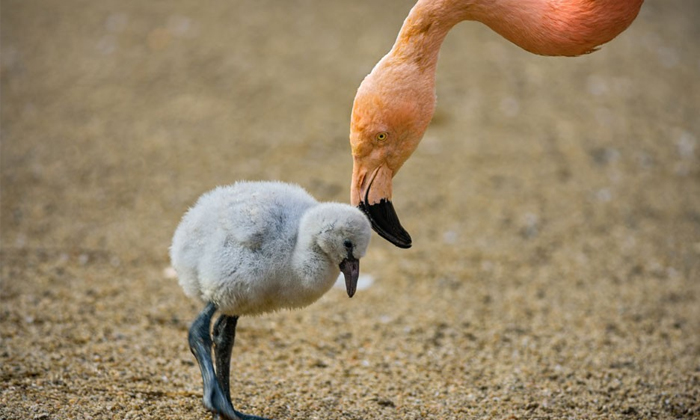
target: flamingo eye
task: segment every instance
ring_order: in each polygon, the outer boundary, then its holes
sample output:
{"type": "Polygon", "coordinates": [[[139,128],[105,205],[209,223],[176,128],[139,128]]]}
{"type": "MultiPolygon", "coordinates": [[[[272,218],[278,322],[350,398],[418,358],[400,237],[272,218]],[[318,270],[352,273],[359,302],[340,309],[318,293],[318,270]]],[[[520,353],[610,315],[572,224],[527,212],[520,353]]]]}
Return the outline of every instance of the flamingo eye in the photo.
{"type": "Polygon", "coordinates": [[[381,132],[376,135],[376,139],[379,141],[383,141],[387,139],[388,137],[388,133],[384,132],[381,132]]]}
{"type": "Polygon", "coordinates": [[[350,240],[346,239],[344,242],[344,247],[349,250],[351,250],[353,246],[352,242],[350,240]]]}

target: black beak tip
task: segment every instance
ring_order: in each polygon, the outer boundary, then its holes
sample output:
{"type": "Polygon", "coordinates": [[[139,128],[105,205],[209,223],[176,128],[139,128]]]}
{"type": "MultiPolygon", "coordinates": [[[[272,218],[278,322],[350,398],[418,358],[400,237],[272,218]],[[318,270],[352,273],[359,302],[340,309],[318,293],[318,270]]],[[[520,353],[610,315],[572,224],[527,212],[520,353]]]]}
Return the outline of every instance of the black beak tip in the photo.
{"type": "Polygon", "coordinates": [[[400,248],[407,249],[412,246],[412,239],[409,233],[402,227],[392,204],[390,200],[382,199],[379,203],[369,204],[362,201],[358,207],[366,214],[370,221],[373,229],[382,237],[396,246],[400,248]]]}

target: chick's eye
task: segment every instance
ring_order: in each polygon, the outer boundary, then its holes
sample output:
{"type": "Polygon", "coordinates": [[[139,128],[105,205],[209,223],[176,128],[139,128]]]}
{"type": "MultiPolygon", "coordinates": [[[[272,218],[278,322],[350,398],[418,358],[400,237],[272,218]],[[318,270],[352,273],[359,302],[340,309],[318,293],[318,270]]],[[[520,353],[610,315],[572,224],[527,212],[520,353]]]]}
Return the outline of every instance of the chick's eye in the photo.
{"type": "Polygon", "coordinates": [[[353,245],[351,241],[346,239],[343,244],[346,249],[351,249],[353,245]]]}
{"type": "Polygon", "coordinates": [[[376,139],[379,141],[383,141],[387,139],[388,137],[388,133],[384,132],[383,132],[376,134],[376,139]]]}

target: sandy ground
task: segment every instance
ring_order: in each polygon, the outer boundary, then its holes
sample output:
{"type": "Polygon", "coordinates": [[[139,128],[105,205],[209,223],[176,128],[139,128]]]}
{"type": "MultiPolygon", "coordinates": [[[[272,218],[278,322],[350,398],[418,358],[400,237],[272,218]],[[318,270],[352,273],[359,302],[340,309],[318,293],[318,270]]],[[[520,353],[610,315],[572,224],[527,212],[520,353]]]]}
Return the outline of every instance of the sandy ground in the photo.
{"type": "MultiPolygon", "coordinates": [[[[234,402],[242,411],[279,419],[562,419],[699,418],[700,410],[700,3],[695,0],[647,0],[639,18],[627,32],[595,54],[575,59],[536,57],[518,49],[477,23],[462,23],[447,37],[438,68],[438,111],[422,145],[395,180],[395,206],[415,242],[411,250],[399,250],[375,236],[362,270],[374,280],[351,300],[338,288],[307,309],[240,320],[233,365],[234,402]]],[[[187,328],[202,306],[187,299],[168,273],[167,248],[180,217],[203,191],[241,179],[278,179],[299,183],[321,200],[348,200],[351,165],[347,140],[351,102],[361,79],[390,47],[412,1],[47,1],[1,0],[2,147],[1,152],[0,419],[209,419],[201,404],[201,379],[186,342],[187,328]]]]}

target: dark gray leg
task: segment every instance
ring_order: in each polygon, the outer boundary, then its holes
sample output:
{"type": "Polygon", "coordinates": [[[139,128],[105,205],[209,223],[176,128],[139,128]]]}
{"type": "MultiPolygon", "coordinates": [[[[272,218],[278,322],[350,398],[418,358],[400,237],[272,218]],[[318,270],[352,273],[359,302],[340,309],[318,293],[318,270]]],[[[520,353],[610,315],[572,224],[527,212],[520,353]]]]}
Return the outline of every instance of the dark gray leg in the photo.
{"type": "Polygon", "coordinates": [[[203,403],[206,409],[213,413],[218,414],[229,420],[241,420],[233,408],[228,397],[228,393],[224,394],[215,374],[211,356],[212,342],[209,329],[210,329],[211,319],[217,308],[213,303],[209,303],[205,308],[198,316],[190,328],[188,337],[190,348],[198,363],[201,371],[203,382],[203,403]]]}
{"type": "Polygon", "coordinates": [[[213,339],[215,356],[216,374],[223,391],[229,402],[231,403],[230,392],[230,364],[232,351],[235,340],[235,333],[238,317],[236,316],[221,315],[215,323],[213,331],[213,339]]]}
{"type": "MultiPolygon", "coordinates": [[[[235,332],[238,320],[238,316],[221,315],[217,320],[213,329],[213,338],[216,368],[216,375],[227,400],[232,407],[230,395],[230,364],[232,351],[235,340],[235,332]]],[[[234,409],[235,414],[242,420],[269,420],[264,418],[255,416],[247,415],[239,412],[234,409]]]]}

